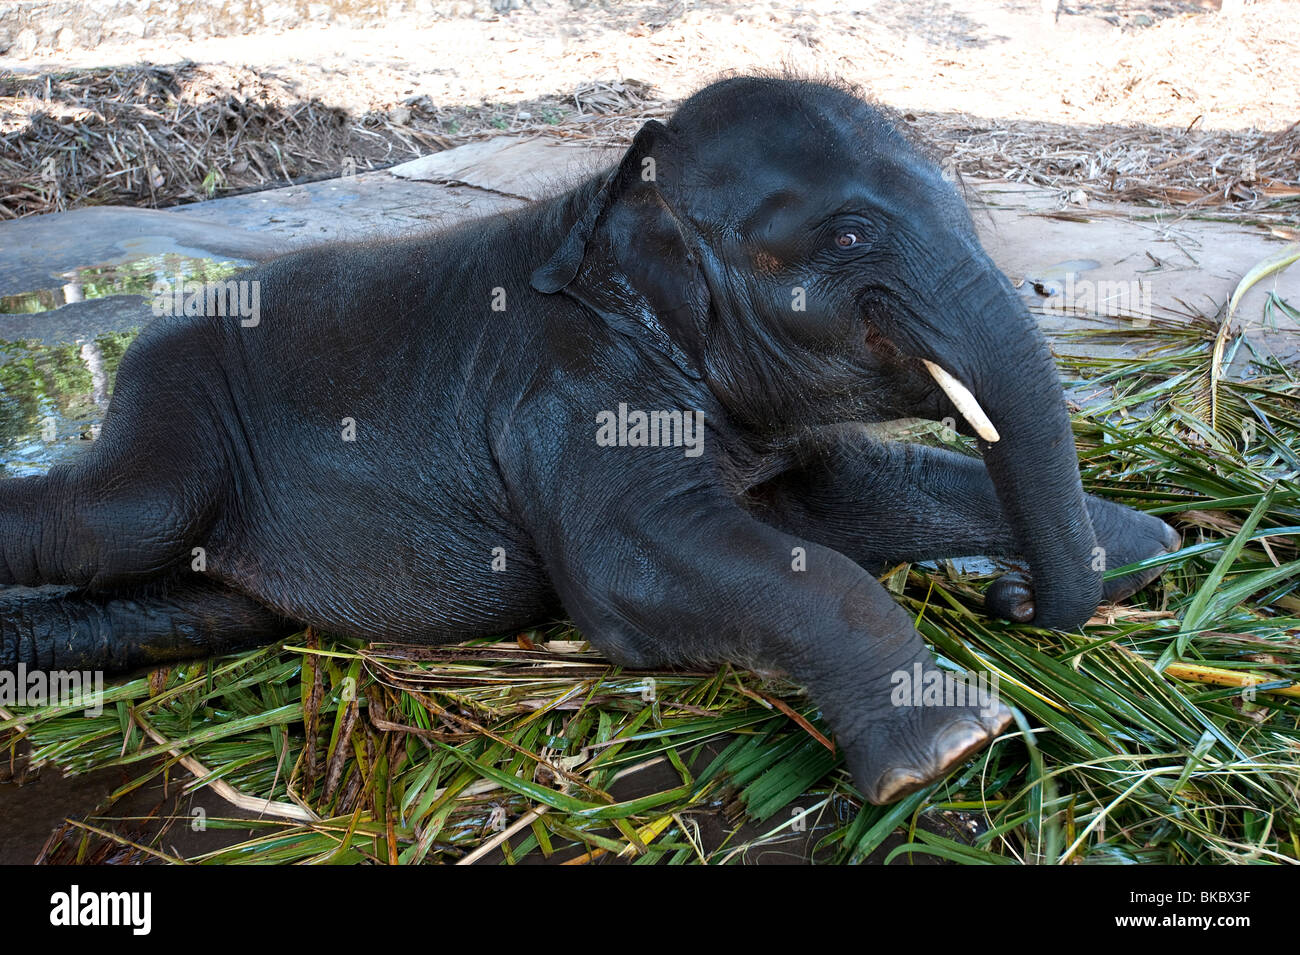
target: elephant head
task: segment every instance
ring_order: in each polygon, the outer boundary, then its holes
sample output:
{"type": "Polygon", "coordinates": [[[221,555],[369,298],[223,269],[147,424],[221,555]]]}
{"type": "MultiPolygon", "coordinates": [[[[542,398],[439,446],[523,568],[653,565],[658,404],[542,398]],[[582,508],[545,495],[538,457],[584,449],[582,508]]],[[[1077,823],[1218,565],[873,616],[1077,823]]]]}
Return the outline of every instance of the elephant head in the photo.
{"type": "Polygon", "coordinates": [[[563,291],[616,321],[633,322],[687,374],[708,386],[736,425],[763,441],[813,425],[911,415],[955,418],[974,436],[1035,582],[1034,622],[1045,627],[1076,627],[1096,609],[1103,589],[1094,563],[1095,537],[1079,476],[1077,456],[1057,369],[1043,336],[1017,293],[981,247],[966,206],[950,176],[884,114],[848,90],[820,82],[741,76],[715,83],[684,102],[667,124],[646,123],[616,168],[585,194],[566,241],[532,276],[536,290],[563,291]]]}

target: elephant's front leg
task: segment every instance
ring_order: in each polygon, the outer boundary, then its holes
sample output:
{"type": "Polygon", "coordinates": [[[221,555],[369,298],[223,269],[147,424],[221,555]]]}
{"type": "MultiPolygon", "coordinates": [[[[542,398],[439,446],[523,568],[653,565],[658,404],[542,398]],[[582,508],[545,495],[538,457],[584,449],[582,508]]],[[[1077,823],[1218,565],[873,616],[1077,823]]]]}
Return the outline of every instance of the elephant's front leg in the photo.
{"type": "MultiPolygon", "coordinates": [[[[754,490],[748,498],[758,517],[776,526],[835,548],[873,571],[899,561],[972,556],[1016,556],[1021,550],[1000,506],[993,484],[981,460],[949,451],[912,444],[873,441],[860,429],[839,429],[800,449],[798,466],[754,490]]],[[[1178,549],[1182,538],[1162,520],[1089,494],[1086,504],[1097,536],[1099,569],[1113,568],[1178,549]]],[[[1026,574],[1014,570],[995,581],[986,592],[986,602],[992,614],[1021,622],[1033,619],[1033,585],[1026,574]]],[[[1157,568],[1105,581],[1104,598],[1112,603],[1133,594],[1160,574],[1157,568]]]]}
{"type": "Polygon", "coordinates": [[[576,624],[597,649],[615,661],[634,667],[731,662],[752,668],[783,671],[807,688],[832,728],[857,784],[871,802],[887,803],[946,774],[1005,728],[1011,714],[997,699],[975,693],[948,693],[938,705],[924,687],[959,687],[937,665],[904,611],[865,569],[843,555],[757,521],[718,491],[654,493],[650,482],[619,494],[616,503],[603,508],[593,495],[548,514],[537,540],[560,598],[576,624]]]}

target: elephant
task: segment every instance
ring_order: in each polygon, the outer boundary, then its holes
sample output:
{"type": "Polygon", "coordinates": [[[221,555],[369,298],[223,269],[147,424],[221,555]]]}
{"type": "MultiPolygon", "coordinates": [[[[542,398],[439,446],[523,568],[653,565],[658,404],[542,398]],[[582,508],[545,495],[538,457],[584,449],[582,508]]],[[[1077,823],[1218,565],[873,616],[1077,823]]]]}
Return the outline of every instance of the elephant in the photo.
{"type": "Polygon", "coordinates": [[[1158,568],[1103,582],[1099,553],[1110,568],[1177,550],[1181,538],[1166,522],[1084,492],[1059,371],[1032,314],[979,243],[966,201],[927,148],[852,88],[830,80],[743,74],[705,85],[663,121],[646,121],[617,164],[548,199],[428,234],[297,250],[238,275],[257,292],[257,320],[206,304],[152,320],[124,356],[98,441],[81,457],[44,474],[0,481],[0,668],[128,670],[270,643],[305,627],[363,640],[415,643],[463,641],[568,618],[609,661],[631,668],[734,665],[784,674],[805,688],[828,724],[855,784],[870,802],[884,805],[943,777],[1009,727],[1009,707],[898,701],[895,676],[944,672],[878,574],[898,562],[973,555],[1015,558],[1023,566],[988,585],[988,613],[1045,628],[1070,629],[1156,578],[1158,568]],[[951,419],[980,454],[881,439],[872,424],[907,417],[951,419]]]}

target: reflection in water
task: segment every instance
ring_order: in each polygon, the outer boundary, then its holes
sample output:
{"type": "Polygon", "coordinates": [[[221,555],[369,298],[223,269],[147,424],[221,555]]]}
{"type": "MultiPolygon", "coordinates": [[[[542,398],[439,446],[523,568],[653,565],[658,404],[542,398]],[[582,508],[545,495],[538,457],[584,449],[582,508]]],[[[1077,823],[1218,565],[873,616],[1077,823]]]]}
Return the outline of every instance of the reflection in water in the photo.
{"type": "MultiPolygon", "coordinates": [[[[53,310],[67,304],[118,295],[137,295],[151,300],[156,283],[206,282],[224,279],[243,268],[246,263],[195,257],[168,252],[144,257],[132,261],[77,269],[62,275],[63,282],[54,287],[0,297],[0,314],[30,314],[53,310]]],[[[4,326],[0,325],[0,337],[4,326]]]]}
{"type": "Polygon", "coordinates": [[[91,375],[92,387],[92,401],[101,412],[107,408],[109,382],[102,350],[98,342],[84,342],[80,349],[79,356],[85,364],[91,375]]]}
{"type": "MultiPolygon", "coordinates": [[[[139,332],[97,332],[91,327],[76,342],[48,345],[32,341],[5,340],[5,323],[0,319],[0,478],[44,473],[53,464],[74,457],[96,438],[122,354],[139,332]]],[[[59,285],[0,298],[0,314],[35,314],[55,310],[70,304],[121,295],[140,296],[152,301],[156,285],[224,280],[249,263],[196,257],[169,252],[144,257],[128,262],[81,268],[61,275],[59,285]]]]}
{"type": "Polygon", "coordinates": [[[0,341],[0,478],[44,473],[50,465],[74,455],[95,437],[122,354],[139,331],[105,333],[84,344],[47,345],[0,341]]]}

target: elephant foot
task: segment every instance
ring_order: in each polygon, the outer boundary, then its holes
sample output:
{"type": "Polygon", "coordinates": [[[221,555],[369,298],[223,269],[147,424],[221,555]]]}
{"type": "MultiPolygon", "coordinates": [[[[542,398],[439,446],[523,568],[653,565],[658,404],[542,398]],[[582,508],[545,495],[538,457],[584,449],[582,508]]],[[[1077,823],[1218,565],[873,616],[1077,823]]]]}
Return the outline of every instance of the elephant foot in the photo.
{"type": "MultiPolygon", "coordinates": [[[[1107,602],[1114,603],[1124,599],[1137,592],[1164,573],[1165,567],[1156,567],[1103,582],[1103,596],[1107,602]]],[[[1160,535],[1155,549],[1123,560],[1117,566],[1143,559],[1164,554],[1174,553],[1182,547],[1182,537],[1174,528],[1160,521],[1160,527],[1157,531],[1160,535]]]]}
{"type": "MultiPolygon", "coordinates": [[[[989,615],[1020,623],[1032,623],[1035,614],[1034,593],[1030,576],[1020,571],[1011,571],[992,582],[985,592],[985,605],[989,615]]],[[[1108,563],[1112,566],[1121,566],[1152,557],[1175,552],[1182,547],[1182,536],[1172,527],[1162,521],[1149,519],[1149,533],[1115,553],[1107,553],[1108,563]]],[[[1109,603],[1116,603],[1134,594],[1160,576],[1166,568],[1154,567],[1118,578],[1105,581],[1103,585],[1103,599],[1109,603]]]]}
{"type": "Polygon", "coordinates": [[[873,727],[869,745],[847,747],[849,768],[868,800],[877,806],[892,803],[921,788],[943,778],[1004,731],[1012,721],[1011,711],[999,701],[991,700],[986,706],[904,706],[898,708],[898,718],[873,727]]]}

